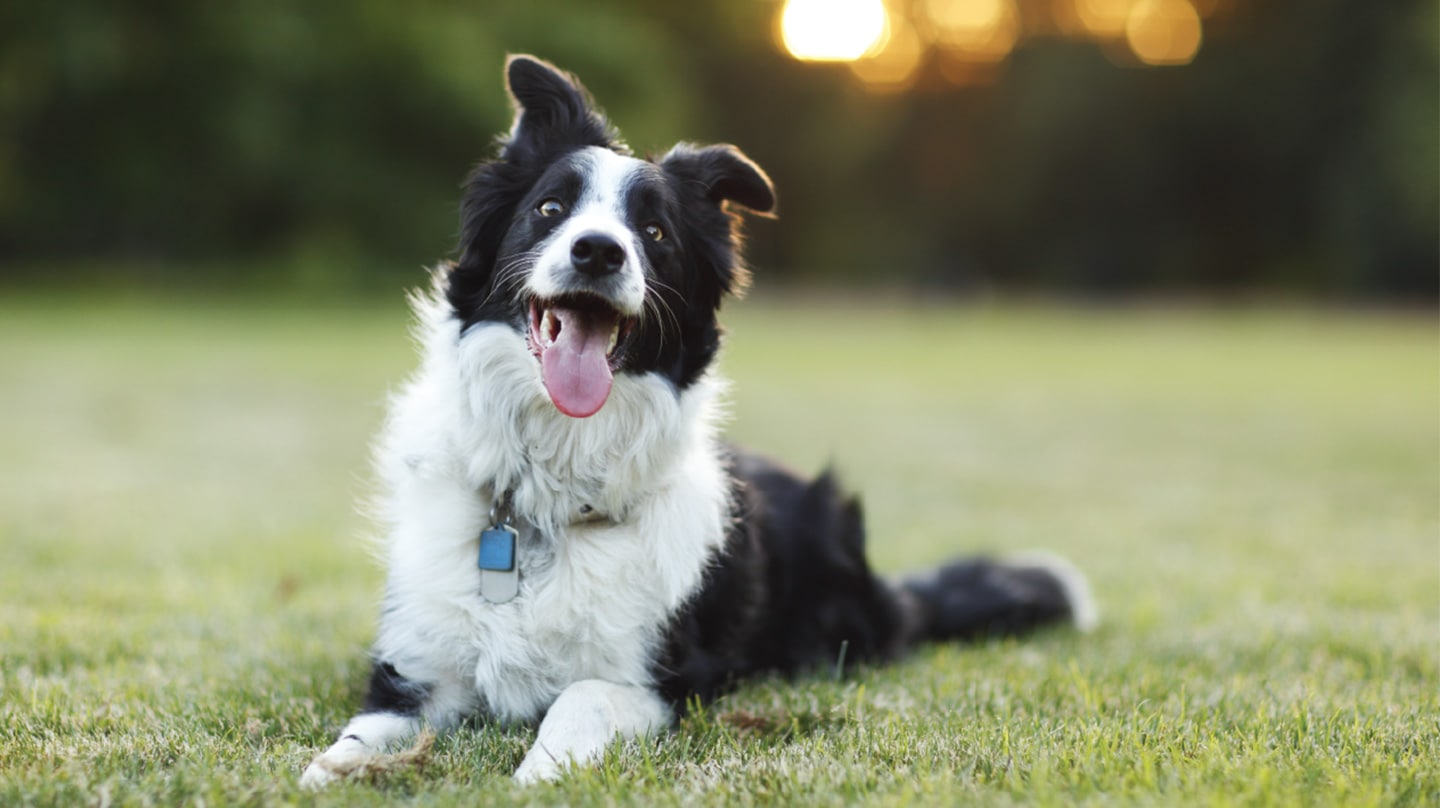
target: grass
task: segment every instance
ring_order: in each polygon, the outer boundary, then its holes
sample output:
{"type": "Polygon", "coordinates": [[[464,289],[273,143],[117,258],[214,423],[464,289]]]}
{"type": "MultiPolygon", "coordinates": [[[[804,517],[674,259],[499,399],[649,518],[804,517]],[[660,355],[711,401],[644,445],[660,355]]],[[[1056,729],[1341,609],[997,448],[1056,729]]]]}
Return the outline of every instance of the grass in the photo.
{"type": "Polygon", "coordinates": [[[760,300],[730,312],[735,437],[811,470],[833,460],[865,495],[876,567],[896,572],[969,551],[1044,547],[1071,557],[1090,574],[1105,613],[1101,629],[1088,637],[1055,630],[1020,642],[923,648],[904,663],[837,682],[823,673],[796,682],[760,681],[688,718],[664,741],[618,749],[602,767],[529,792],[508,783],[534,731],[478,726],[438,738],[425,768],[401,768],[312,797],[296,789],[298,772],[359,704],[381,573],[358,548],[368,528],[351,503],[366,490],[366,443],[382,415],[383,396],[413,364],[400,309],[310,311],[216,306],[0,304],[0,689],[0,804],[637,804],[1440,805],[1440,349],[1434,317],[1283,311],[1082,312],[1028,309],[807,307],[760,300]]]}

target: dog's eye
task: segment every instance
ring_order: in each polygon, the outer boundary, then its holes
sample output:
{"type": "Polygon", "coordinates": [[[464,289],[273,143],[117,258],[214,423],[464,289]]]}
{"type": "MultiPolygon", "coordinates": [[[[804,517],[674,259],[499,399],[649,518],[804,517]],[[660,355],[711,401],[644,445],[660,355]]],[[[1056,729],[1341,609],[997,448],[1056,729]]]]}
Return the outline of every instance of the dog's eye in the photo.
{"type": "Polygon", "coordinates": [[[653,241],[658,242],[663,240],[665,236],[664,232],[658,224],[648,224],[643,229],[644,233],[653,241]]]}
{"type": "Polygon", "coordinates": [[[560,215],[565,212],[565,205],[557,199],[550,198],[541,202],[537,208],[537,213],[544,217],[552,217],[560,215]]]}

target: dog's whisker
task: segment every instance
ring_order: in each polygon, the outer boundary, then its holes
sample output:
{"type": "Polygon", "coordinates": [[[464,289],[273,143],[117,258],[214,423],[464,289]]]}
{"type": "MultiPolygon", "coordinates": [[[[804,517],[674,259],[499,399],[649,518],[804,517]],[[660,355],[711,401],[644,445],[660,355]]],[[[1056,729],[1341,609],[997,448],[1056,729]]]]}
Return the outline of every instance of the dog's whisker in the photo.
{"type": "Polygon", "coordinates": [[[531,249],[507,258],[504,263],[497,265],[494,271],[494,279],[491,290],[478,306],[484,308],[498,293],[512,294],[524,281],[541,253],[539,249],[531,249]]]}
{"type": "Polygon", "coordinates": [[[660,346],[663,350],[666,330],[664,321],[668,320],[677,333],[681,329],[678,317],[668,303],[660,296],[647,294],[645,298],[645,304],[653,314],[660,327],[657,329],[660,341],[660,346]]]}

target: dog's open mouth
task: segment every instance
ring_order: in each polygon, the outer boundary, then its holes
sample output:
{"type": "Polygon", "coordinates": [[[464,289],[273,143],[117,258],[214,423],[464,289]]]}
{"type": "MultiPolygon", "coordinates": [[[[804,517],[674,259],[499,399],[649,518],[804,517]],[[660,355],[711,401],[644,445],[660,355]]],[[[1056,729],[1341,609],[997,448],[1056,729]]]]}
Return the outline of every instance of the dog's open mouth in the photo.
{"type": "Polygon", "coordinates": [[[591,416],[603,406],[609,395],[624,342],[633,329],[634,319],[624,315],[602,298],[585,295],[569,295],[552,300],[531,300],[529,307],[529,346],[541,365],[542,380],[555,407],[568,416],[581,418],[591,416]]]}

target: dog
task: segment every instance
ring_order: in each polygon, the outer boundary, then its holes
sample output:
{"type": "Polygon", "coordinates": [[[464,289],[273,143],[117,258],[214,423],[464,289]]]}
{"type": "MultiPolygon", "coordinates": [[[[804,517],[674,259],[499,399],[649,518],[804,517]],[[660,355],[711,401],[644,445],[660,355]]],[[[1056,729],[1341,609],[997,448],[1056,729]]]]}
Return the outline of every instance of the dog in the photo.
{"type": "Polygon", "coordinates": [[[614,741],[662,732],[688,705],[710,701],[746,677],[891,660],[919,642],[1018,634],[1051,623],[1090,627],[1095,616],[1084,577],[1058,558],[967,559],[894,583],[877,577],[866,562],[861,508],[828,471],[812,481],[720,440],[722,383],[713,367],[721,342],[718,308],[749,281],[741,256],[741,212],[771,216],[777,199],[767,174],[734,146],[679,144],[657,160],[634,157],[577,79],[536,57],[512,56],[504,68],[516,118],[493,158],[475,168],[464,185],[458,258],[437,269],[431,290],[415,296],[421,367],[394,399],[376,451],[388,573],[364,707],[301,775],[304,786],[321,787],[414,737],[426,725],[442,731],[473,715],[501,722],[539,722],[537,737],[513,777],[525,783],[557,779],[569,766],[594,763],[614,741]]]}

